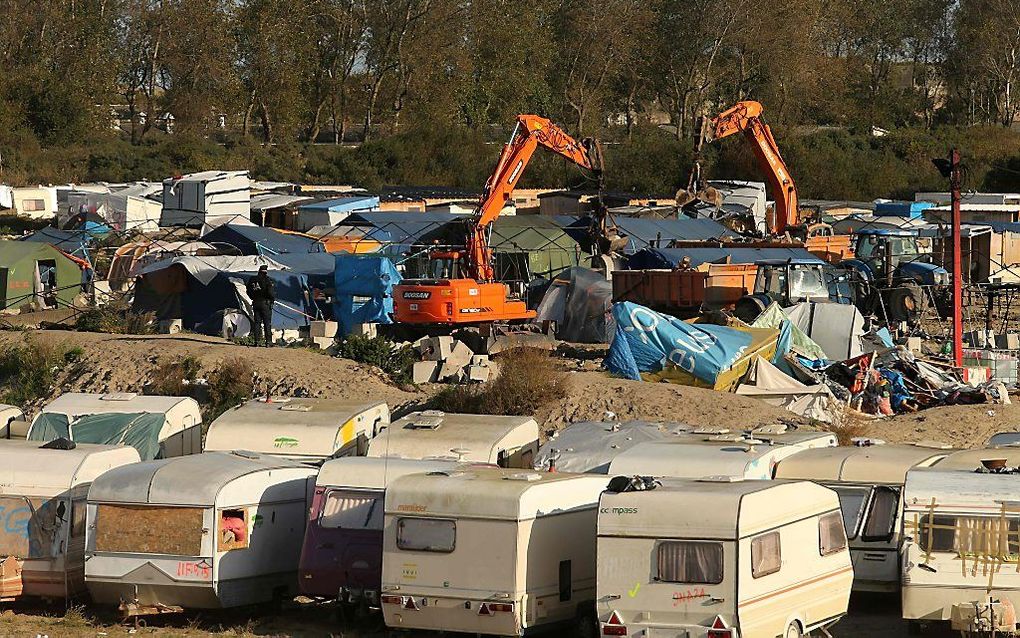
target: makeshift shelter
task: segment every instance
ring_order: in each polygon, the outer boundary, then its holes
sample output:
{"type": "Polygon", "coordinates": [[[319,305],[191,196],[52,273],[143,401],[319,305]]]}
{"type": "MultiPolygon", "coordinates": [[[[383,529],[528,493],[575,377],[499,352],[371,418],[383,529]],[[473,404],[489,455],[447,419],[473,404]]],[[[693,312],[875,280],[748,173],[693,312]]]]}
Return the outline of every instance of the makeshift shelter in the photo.
{"type": "Polygon", "coordinates": [[[281,229],[293,230],[298,229],[299,218],[298,205],[313,201],[312,197],[291,195],[270,192],[252,196],[250,205],[252,222],[259,226],[271,227],[281,229]]]}
{"type": "MultiPolygon", "coordinates": [[[[181,319],[185,328],[209,334],[223,334],[223,315],[232,311],[238,311],[251,318],[251,302],[244,287],[247,280],[256,275],[259,267],[264,264],[269,268],[268,276],[275,282],[276,302],[273,307],[273,326],[275,330],[295,330],[308,324],[315,316],[316,307],[312,303],[309,276],[298,272],[292,272],[279,262],[264,256],[249,256],[221,257],[181,257],[155,264],[143,270],[137,281],[133,307],[137,312],[154,312],[160,320],[181,319]]],[[[243,330],[236,335],[246,334],[248,330],[243,330]]]]}
{"type": "Polygon", "coordinates": [[[117,249],[111,263],[107,276],[112,290],[123,290],[146,267],[160,261],[180,256],[211,256],[219,254],[219,249],[211,244],[200,241],[183,241],[171,242],[155,240],[157,241],[143,241],[127,243],[117,249]]]}
{"type": "MultiPolygon", "coordinates": [[[[666,246],[675,241],[706,240],[717,240],[734,236],[733,232],[712,219],[694,219],[686,217],[662,219],[614,216],[613,220],[620,234],[628,236],[629,242],[624,251],[629,254],[647,247],[659,247],[666,246]]],[[[590,233],[591,217],[581,217],[559,216],[554,218],[588,255],[593,253],[593,238],[590,233]]]]}
{"type": "Polygon", "coordinates": [[[577,343],[608,343],[615,331],[612,317],[613,285],[599,273],[591,269],[575,266],[559,274],[552,282],[537,309],[537,322],[551,321],[556,323],[556,337],[561,340],[577,343]]]}
{"type": "Polygon", "coordinates": [[[756,357],[747,377],[736,389],[736,394],[758,398],[772,405],[784,408],[803,417],[827,423],[833,419],[830,410],[836,399],[826,384],[808,386],[789,376],[766,359],[756,357]]]}
{"type": "Polygon", "coordinates": [[[70,421],[65,415],[53,413],[41,413],[34,421],[27,437],[30,441],[46,442],[58,438],[63,438],[83,443],[111,445],[127,445],[137,450],[142,460],[149,460],[162,457],[160,445],[160,432],[165,423],[165,415],[150,413],[113,413],[84,416],[70,421]]]}
{"type": "Polygon", "coordinates": [[[347,255],[335,255],[333,316],[340,324],[344,334],[348,333],[354,325],[366,323],[392,324],[393,304],[393,288],[401,282],[401,276],[396,267],[390,259],[383,257],[347,255]]]}
{"type": "Polygon", "coordinates": [[[320,251],[315,238],[295,233],[284,233],[272,228],[227,223],[216,227],[203,236],[202,240],[209,243],[219,243],[231,245],[238,249],[242,255],[261,255],[274,256],[282,254],[304,254],[320,251]]]}
{"type": "Polygon", "coordinates": [[[247,171],[206,171],[163,180],[163,207],[160,219],[160,226],[212,227],[231,222],[248,222],[250,217],[250,181],[247,171]]]}
{"type": "Polygon", "coordinates": [[[48,227],[41,229],[21,238],[21,241],[50,244],[67,254],[90,263],[92,262],[91,250],[96,244],[100,238],[110,232],[110,227],[93,225],[85,230],[64,230],[48,227]]]}
{"type": "Polygon", "coordinates": [[[83,263],[78,263],[55,247],[46,243],[18,241],[0,241],[0,311],[30,305],[36,308],[48,308],[71,305],[74,298],[81,292],[83,263]]]}
{"type": "Polygon", "coordinates": [[[864,349],[861,339],[864,333],[864,317],[855,306],[846,304],[802,302],[784,310],[785,313],[796,326],[822,348],[829,360],[841,361],[853,358],[863,353],[864,349]]]}
{"type": "Polygon", "coordinates": [[[756,356],[772,358],[776,350],[779,331],[774,329],[739,328],[706,324],[687,323],[630,302],[621,302],[613,305],[613,316],[616,322],[616,333],[604,363],[611,373],[635,380],[664,381],[728,391],[735,388],[756,356]]]}
{"type": "Polygon", "coordinates": [[[353,213],[369,212],[378,210],[380,203],[380,198],[376,196],[352,196],[322,201],[303,203],[298,207],[296,228],[300,230],[307,230],[320,225],[336,225],[353,213]]]}
{"type": "MultiPolygon", "coordinates": [[[[527,216],[498,218],[493,225],[489,240],[489,244],[495,255],[496,278],[501,281],[520,281],[529,282],[537,278],[549,280],[571,267],[580,264],[581,252],[577,242],[553,221],[546,218],[527,216]]],[[[464,242],[461,236],[458,241],[464,242]]]]}

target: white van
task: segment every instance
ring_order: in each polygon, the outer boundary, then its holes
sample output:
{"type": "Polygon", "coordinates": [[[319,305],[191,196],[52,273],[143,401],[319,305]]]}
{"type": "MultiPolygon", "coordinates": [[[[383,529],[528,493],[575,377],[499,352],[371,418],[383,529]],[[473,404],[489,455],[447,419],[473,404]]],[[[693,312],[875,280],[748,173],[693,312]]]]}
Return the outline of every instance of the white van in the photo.
{"type": "Polygon", "coordinates": [[[595,590],[595,524],[598,499],[608,480],[604,476],[477,468],[404,476],[389,484],[386,495],[381,605],[386,626],[397,629],[422,629],[510,636],[560,624],[571,626],[590,617],[595,590]]]}
{"type": "Polygon", "coordinates": [[[666,479],[660,482],[618,477],[601,497],[598,521],[598,587],[596,605],[602,636],[713,638],[796,638],[831,625],[846,614],[853,580],[853,570],[836,493],[815,483],[795,481],[751,481],[722,477],[693,480],[666,479]]]}
{"type": "Polygon", "coordinates": [[[539,450],[534,462],[535,470],[606,474],[613,458],[640,443],[675,438],[680,435],[694,431],[694,427],[677,423],[663,423],[644,421],[576,422],[555,432],[539,450]]]}
{"type": "Polygon", "coordinates": [[[539,429],[536,421],[530,417],[462,414],[426,411],[412,413],[394,422],[369,442],[367,456],[418,459],[449,459],[498,465],[502,467],[531,468],[538,448],[539,429]]]}
{"type": "Polygon", "coordinates": [[[84,592],[84,564],[86,497],[91,482],[110,469],[140,461],[138,453],[132,447],[79,444],[62,445],[58,442],[43,444],[21,440],[2,440],[0,444],[0,584],[0,600],[16,599],[22,596],[54,598],[71,598],[84,592]]]}
{"type": "Polygon", "coordinates": [[[390,415],[386,402],[378,401],[278,397],[268,401],[264,398],[254,399],[226,411],[210,424],[205,441],[205,451],[230,451],[240,447],[260,453],[312,464],[318,464],[331,457],[364,454],[369,440],[389,424],[390,415]]]}
{"type": "Polygon", "coordinates": [[[1012,635],[1017,631],[1017,611],[1020,607],[1020,539],[1017,531],[1020,526],[1020,469],[1020,448],[964,450],[951,455],[933,467],[908,471],[904,491],[904,546],[902,585],[902,615],[915,627],[936,623],[949,623],[954,630],[981,634],[1012,635]]]}
{"type": "Polygon", "coordinates": [[[231,453],[213,452],[134,464],[108,472],[92,483],[88,498],[86,584],[94,602],[119,606],[126,617],[191,609],[214,609],[257,604],[294,597],[297,586],[297,569],[315,468],[273,457],[240,451],[231,453]]]}
{"type": "Polygon", "coordinates": [[[846,531],[849,538],[855,576],[854,591],[897,592],[900,585],[900,553],[902,542],[902,505],[900,497],[908,470],[919,467],[930,467],[945,458],[952,451],[933,444],[895,445],[880,444],[806,450],[780,461],[775,474],[776,479],[796,479],[813,481],[834,490],[839,496],[846,531]]]}
{"type": "Polygon", "coordinates": [[[790,456],[807,449],[837,446],[835,434],[823,432],[794,431],[774,434],[763,432],[744,434],[711,434],[692,436],[680,436],[674,439],[641,443],[618,455],[610,464],[609,472],[610,476],[627,475],[686,478],[698,478],[706,476],[729,476],[750,479],[771,479],[779,462],[790,456]]]}
{"type": "Polygon", "coordinates": [[[202,419],[198,402],[189,397],[151,396],[125,392],[100,394],[78,393],[65,393],[44,406],[32,423],[27,435],[28,440],[47,441],[59,437],[87,443],[125,443],[135,446],[144,460],[201,453],[202,419]],[[104,415],[130,415],[120,418],[100,419],[104,415]]]}

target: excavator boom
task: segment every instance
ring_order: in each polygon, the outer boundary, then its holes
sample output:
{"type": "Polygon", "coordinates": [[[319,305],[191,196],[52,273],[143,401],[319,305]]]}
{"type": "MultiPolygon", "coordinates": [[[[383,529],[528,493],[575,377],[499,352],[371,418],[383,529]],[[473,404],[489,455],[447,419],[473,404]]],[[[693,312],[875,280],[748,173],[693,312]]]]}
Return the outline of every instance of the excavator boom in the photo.
{"type": "Polygon", "coordinates": [[[741,133],[751,142],[752,148],[763,169],[775,199],[775,222],[770,230],[772,235],[784,235],[787,230],[800,224],[798,195],[796,187],[770,128],[762,118],[763,107],[760,103],[753,101],[742,101],[712,119],[705,135],[708,142],[741,133]]]}

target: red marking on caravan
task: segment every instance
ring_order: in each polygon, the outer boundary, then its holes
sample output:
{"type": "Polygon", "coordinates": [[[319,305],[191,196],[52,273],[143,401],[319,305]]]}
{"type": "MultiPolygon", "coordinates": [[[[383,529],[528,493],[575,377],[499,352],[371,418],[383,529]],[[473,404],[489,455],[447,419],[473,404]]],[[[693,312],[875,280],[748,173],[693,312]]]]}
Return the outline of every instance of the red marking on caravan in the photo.
{"type": "Polygon", "coordinates": [[[196,576],[205,580],[211,580],[211,567],[202,563],[195,563],[183,561],[177,563],[177,575],[183,577],[192,576],[196,576]]]}
{"type": "Polygon", "coordinates": [[[704,588],[692,588],[682,592],[673,592],[673,606],[676,607],[683,603],[685,603],[700,598],[708,597],[708,595],[704,588]]]}

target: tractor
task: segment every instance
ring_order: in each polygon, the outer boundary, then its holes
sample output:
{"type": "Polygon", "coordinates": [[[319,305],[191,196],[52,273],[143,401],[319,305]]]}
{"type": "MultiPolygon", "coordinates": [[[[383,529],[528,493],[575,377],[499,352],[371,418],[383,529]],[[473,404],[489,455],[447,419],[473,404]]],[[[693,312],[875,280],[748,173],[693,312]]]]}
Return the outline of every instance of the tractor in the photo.
{"type": "Polygon", "coordinates": [[[851,291],[846,284],[847,278],[844,273],[818,259],[798,258],[762,260],[756,262],[757,270],[753,292],[740,299],[734,309],[734,316],[746,322],[751,322],[774,301],[784,308],[806,301],[852,304],[851,291]]]}

